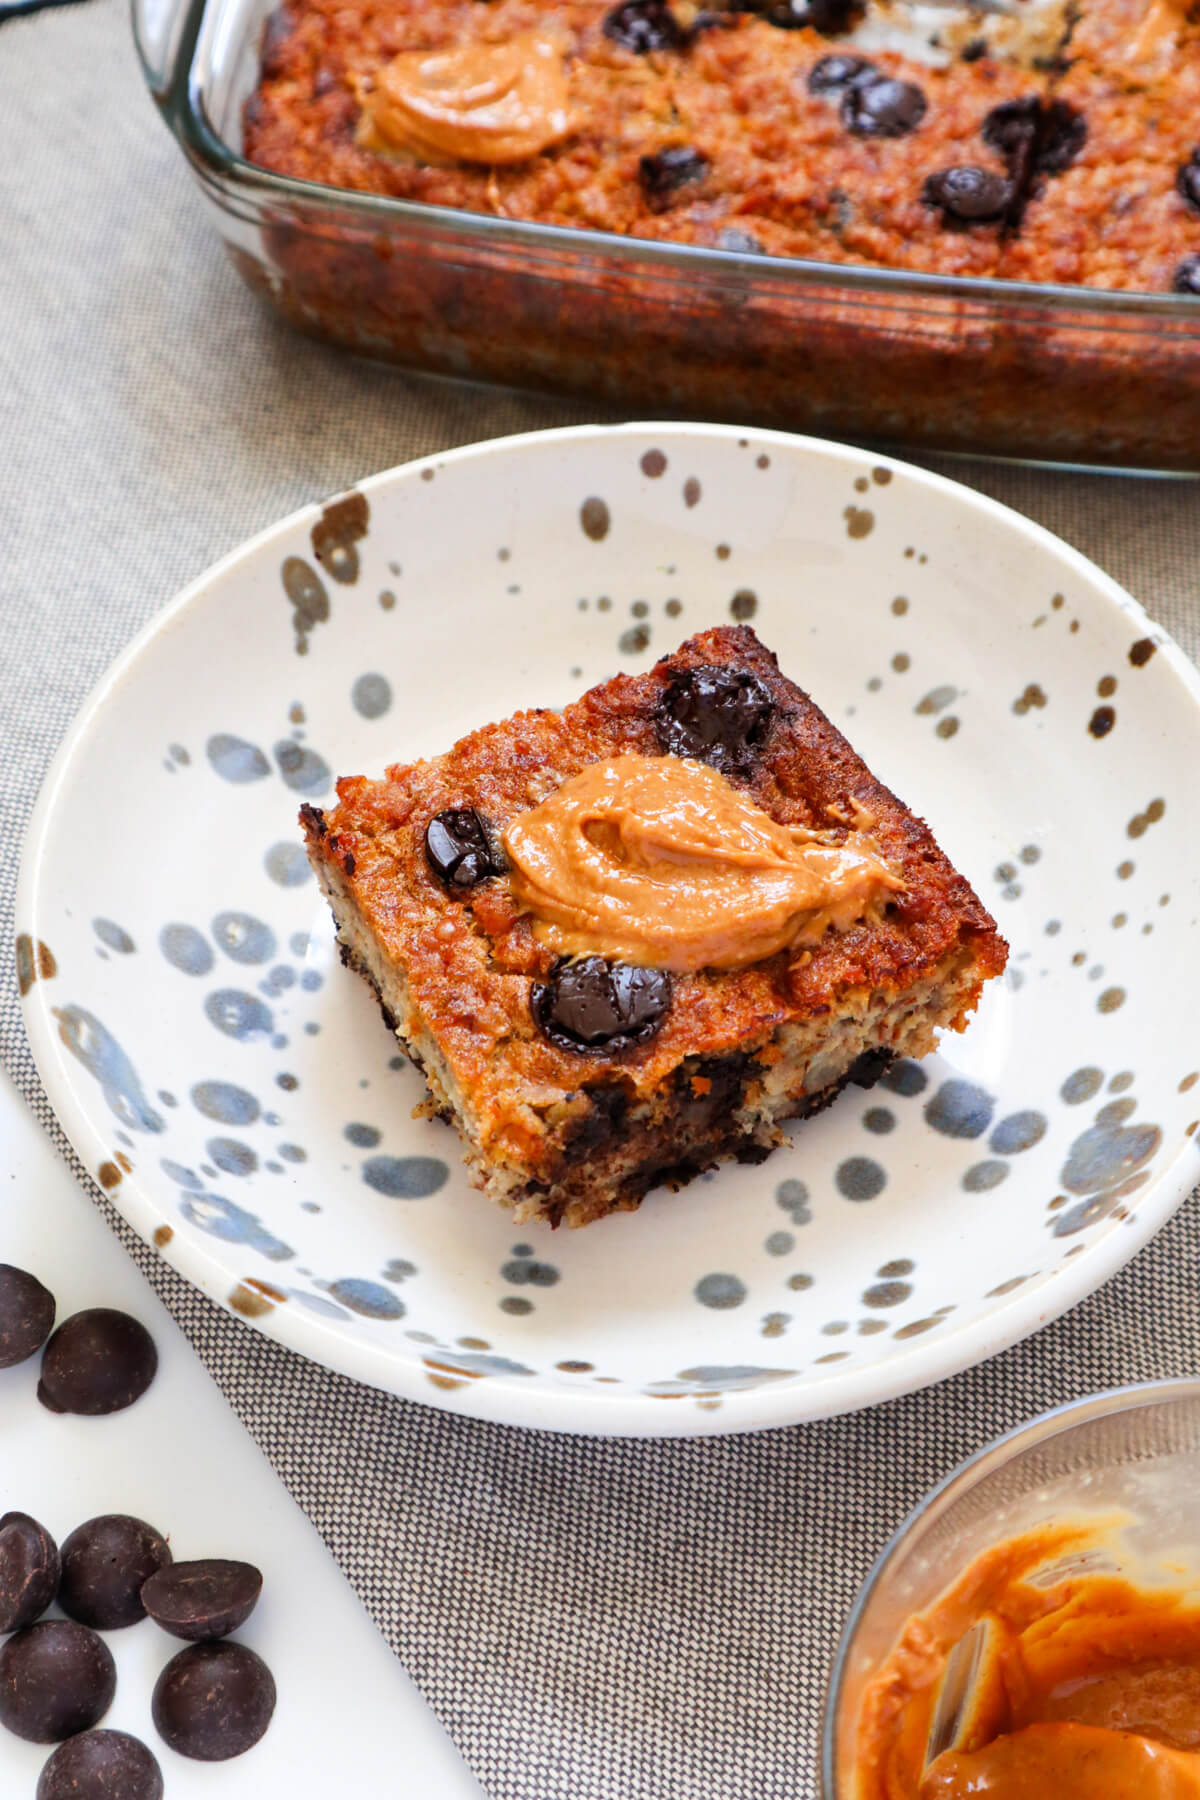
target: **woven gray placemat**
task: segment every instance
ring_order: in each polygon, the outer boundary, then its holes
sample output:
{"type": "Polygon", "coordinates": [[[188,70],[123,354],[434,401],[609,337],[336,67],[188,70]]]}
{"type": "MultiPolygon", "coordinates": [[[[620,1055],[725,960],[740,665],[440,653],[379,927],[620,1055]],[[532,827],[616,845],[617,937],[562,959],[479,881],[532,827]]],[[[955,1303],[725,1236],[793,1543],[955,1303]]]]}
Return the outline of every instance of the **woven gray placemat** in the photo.
{"type": "MultiPolygon", "coordinates": [[[[495,1800],[805,1800],[815,1792],[814,1756],[823,1684],[838,1629],[870,1560],[909,1505],[955,1461],[998,1430],[1092,1388],[1200,1368],[1200,1220],[1193,1200],[1124,1274],[1037,1338],[940,1388],[843,1420],[743,1439],[655,1444],[573,1440],[477,1424],[386,1397],[304,1362],[213,1307],[136,1242],[96,1191],[90,1190],[300,1503],[495,1800]]],[[[345,358],[289,335],[242,289],[212,240],[179,155],[142,94],[120,0],[98,0],[6,23],[0,32],[0,363],[6,470],[0,489],[0,935],[11,946],[16,854],[42,775],[75,710],[114,655],[156,608],[221,553],[292,508],[405,458],[473,439],[598,416],[580,405],[423,381],[345,358]]],[[[942,467],[1049,525],[1106,566],[1195,654],[1200,650],[1200,489],[1176,482],[1134,482],[949,462],[942,467]]],[[[66,1156],[25,1046],[9,949],[0,981],[0,1056],[66,1156]]]]}

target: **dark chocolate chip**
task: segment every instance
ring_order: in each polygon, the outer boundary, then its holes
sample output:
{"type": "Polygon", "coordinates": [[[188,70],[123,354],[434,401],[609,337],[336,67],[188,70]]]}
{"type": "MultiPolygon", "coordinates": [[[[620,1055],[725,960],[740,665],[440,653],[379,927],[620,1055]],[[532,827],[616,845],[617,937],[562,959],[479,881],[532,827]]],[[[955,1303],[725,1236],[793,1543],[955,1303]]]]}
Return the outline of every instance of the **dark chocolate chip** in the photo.
{"type": "Polygon", "coordinates": [[[1179,168],[1177,178],[1177,189],[1190,208],[1200,214],[1200,148],[1192,153],[1190,160],[1179,168]]]}
{"type": "Polygon", "coordinates": [[[1006,214],[1012,199],[1012,185],[1002,175],[970,165],[959,165],[937,172],[926,179],[922,191],[925,202],[940,209],[948,220],[966,224],[998,220],[1006,214]]]}
{"type": "Polygon", "coordinates": [[[869,1088],[877,1083],[896,1060],[897,1052],[889,1047],[877,1047],[860,1053],[848,1070],[844,1080],[864,1088],[869,1088]]]}
{"type": "Polygon", "coordinates": [[[158,1571],[170,1565],[173,1556],[164,1537],[154,1527],[131,1515],[115,1514],[94,1517],[74,1529],[61,1545],[62,1574],[57,1598],[67,1615],[95,1629],[110,1630],[132,1625],[147,1615],[141,1596],[142,1586],[158,1571]]]}
{"type": "Polygon", "coordinates": [[[657,153],[642,156],[639,161],[638,178],[645,199],[652,211],[661,212],[672,206],[679,188],[704,178],[709,168],[708,158],[690,146],[674,146],[657,153]]]}
{"type": "Polygon", "coordinates": [[[981,128],[985,142],[1005,156],[1011,174],[1020,186],[1037,175],[1051,175],[1063,172],[1077,156],[1087,137],[1086,119],[1066,101],[1060,100],[1044,103],[1038,96],[1030,95],[1000,104],[988,111],[981,128]]]}
{"type": "Polygon", "coordinates": [[[50,1411],[96,1416],[113,1413],[132,1404],[147,1390],[157,1370],[157,1351],[148,1330],[130,1315],[113,1309],[97,1308],[75,1313],[61,1324],[45,1346],[37,1395],[50,1411]]]}
{"type": "Polygon", "coordinates": [[[1061,173],[1074,161],[1087,139],[1087,120],[1065,100],[1057,99],[1043,105],[1035,159],[1036,172],[1048,175],[1061,173]]]}
{"type": "Polygon", "coordinates": [[[324,838],[328,831],[328,825],[324,813],[321,809],[306,803],[299,808],[299,816],[302,823],[318,837],[324,838]]]}
{"type": "Polygon", "coordinates": [[[602,28],[605,36],[627,50],[639,55],[658,50],[677,50],[686,47],[688,35],[664,0],[624,0],[605,16],[602,28]]]}
{"type": "Polygon", "coordinates": [[[838,95],[852,85],[875,81],[880,78],[877,66],[861,56],[834,53],[823,57],[808,71],[807,90],[814,95],[838,95]]]}
{"type": "Polygon", "coordinates": [[[844,91],[840,105],[841,118],[846,127],[856,135],[893,138],[908,134],[919,126],[927,110],[927,100],[921,88],[913,83],[890,78],[864,84],[853,84],[844,91]]]}
{"type": "Polygon", "coordinates": [[[103,1729],[87,1731],[68,1739],[55,1750],[42,1769],[34,1800],[161,1800],[165,1789],[159,1764],[150,1749],[136,1737],[122,1731],[103,1729]]]}
{"type": "Polygon", "coordinates": [[[1033,94],[999,104],[988,112],[982,123],[981,132],[985,142],[1010,160],[1037,136],[1041,111],[1040,99],[1033,94]]]}
{"type": "Polygon", "coordinates": [[[59,1550],[49,1532],[29,1515],[14,1511],[0,1516],[0,1633],[16,1631],[33,1624],[51,1603],[57,1590],[60,1572],[59,1550]]]}
{"type": "Polygon", "coordinates": [[[146,1611],[163,1629],[177,1637],[194,1642],[218,1639],[239,1628],[254,1609],[262,1589],[262,1572],[248,1563],[230,1560],[208,1559],[176,1563],[151,1575],[142,1588],[141,1599],[146,1611]]]}
{"type": "Polygon", "coordinates": [[[1172,280],[1172,290],[1177,293],[1200,296],[1200,255],[1191,254],[1182,261],[1175,270],[1172,280]]]}
{"type": "Polygon", "coordinates": [[[724,227],[717,234],[716,244],[719,249],[729,252],[747,254],[766,254],[764,246],[753,233],[737,227],[724,227]]]}
{"type": "Polygon", "coordinates": [[[989,53],[986,39],[979,36],[968,41],[963,47],[960,53],[961,60],[970,63],[980,60],[989,53]]]}
{"type": "Polygon", "coordinates": [[[435,876],[452,890],[467,890],[503,872],[503,863],[483,817],[473,808],[455,808],[442,811],[431,820],[425,831],[425,850],[428,863],[435,876]]]}
{"type": "Polygon", "coordinates": [[[53,1326],[56,1308],[54,1297],[34,1275],[20,1268],[0,1262],[0,1368],[15,1366],[33,1355],[47,1339],[53,1326]]]}
{"type": "Polygon", "coordinates": [[[762,683],[749,672],[721,665],[703,665],[673,674],[660,699],[654,721],[659,743],[668,753],[705,762],[727,776],[750,774],[765,744],[776,707],[762,683]]]}
{"type": "Polygon", "coordinates": [[[574,959],[558,959],[545,983],[534,983],[531,993],[531,1012],[540,1030],[556,1048],[583,1054],[613,1054],[649,1039],[660,1027],[669,1010],[672,997],[672,980],[666,971],[609,961],[597,954],[574,959]]]}
{"type": "Polygon", "coordinates": [[[93,1631],[71,1620],[44,1620],[16,1633],[0,1649],[0,1723],[19,1737],[38,1743],[57,1742],[95,1725],[111,1705],[116,1685],[115,1663],[105,1644],[93,1631]]]}
{"type": "Polygon", "coordinates": [[[864,0],[741,0],[735,9],[763,16],[770,25],[780,29],[812,29],[825,36],[839,35],[849,30],[865,10],[864,0]]]}
{"type": "Polygon", "coordinates": [[[255,1652],[236,1642],[196,1643],[176,1654],[161,1672],[152,1695],[152,1718],[164,1741],[179,1754],[201,1761],[220,1761],[242,1754],[260,1740],[269,1725],[276,1703],[276,1685],[267,1666],[255,1652]]]}

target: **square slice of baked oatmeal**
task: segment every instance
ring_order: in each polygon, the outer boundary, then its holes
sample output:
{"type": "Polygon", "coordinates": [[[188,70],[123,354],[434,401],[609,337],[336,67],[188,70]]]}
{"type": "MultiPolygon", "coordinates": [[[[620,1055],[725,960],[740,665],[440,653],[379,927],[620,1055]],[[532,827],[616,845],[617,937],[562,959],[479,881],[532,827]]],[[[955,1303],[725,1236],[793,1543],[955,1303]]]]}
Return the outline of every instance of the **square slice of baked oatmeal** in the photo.
{"type": "Polygon", "coordinates": [[[634,1207],[654,1185],[679,1186],[725,1157],[758,1162],[783,1140],[782,1121],[818,1112],[850,1081],[869,1087],[896,1058],[927,1055],[940,1028],[963,1029],[986,981],[1004,970],[1007,948],[990,916],[919,818],[885,788],[747,626],[705,631],[643,675],[618,675],[559,712],[537,709],[479,729],[436,758],[340,781],[334,809],[301,809],[309,856],[333,911],[343,960],[375,989],[388,1025],[429,1084],[425,1110],[458,1128],[471,1180],[520,1221],[583,1224],[634,1207]]]}

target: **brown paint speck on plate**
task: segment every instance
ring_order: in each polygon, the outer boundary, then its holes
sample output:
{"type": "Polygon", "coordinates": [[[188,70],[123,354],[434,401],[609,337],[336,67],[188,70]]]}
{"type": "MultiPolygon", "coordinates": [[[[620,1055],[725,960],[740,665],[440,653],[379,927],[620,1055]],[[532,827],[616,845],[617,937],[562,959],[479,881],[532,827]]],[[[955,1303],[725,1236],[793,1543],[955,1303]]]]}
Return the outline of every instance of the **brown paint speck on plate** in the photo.
{"type": "Polygon", "coordinates": [[[663,475],[668,465],[666,455],[659,449],[650,449],[644,453],[640,460],[640,466],[644,474],[651,479],[658,479],[663,475]]]}
{"type": "Polygon", "coordinates": [[[1143,638],[1134,642],[1128,653],[1129,662],[1135,667],[1144,667],[1154,654],[1157,646],[1151,638],[1143,638]]]}
{"type": "Polygon", "coordinates": [[[1091,716],[1088,726],[1089,733],[1096,739],[1101,739],[1108,735],[1114,727],[1116,720],[1116,711],[1111,705],[1103,705],[1096,708],[1091,716]]]}
{"type": "Polygon", "coordinates": [[[98,1167],[97,1176],[101,1187],[107,1191],[116,1187],[122,1180],[122,1172],[113,1161],[105,1161],[98,1167]]]}
{"type": "Polygon", "coordinates": [[[315,558],[332,578],[344,585],[352,584],[358,579],[360,564],[357,543],[367,535],[369,524],[369,507],[366,496],[356,490],[328,503],[310,533],[315,558]]]}
{"type": "Polygon", "coordinates": [[[889,484],[893,477],[893,470],[883,466],[878,466],[872,469],[872,478],[877,485],[883,486],[889,484]]]}
{"type": "Polygon", "coordinates": [[[230,1295],[228,1302],[232,1309],[249,1319],[259,1318],[269,1313],[275,1305],[286,1301],[287,1295],[284,1291],[256,1277],[249,1277],[240,1282],[230,1295]]]}
{"type": "Polygon", "coordinates": [[[875,517],[873,512],[865,508],[860,508],[850,505],[845,508],[843,514],[847,522],[847,535],[853,539],[862,539],[869,535],[875,525],[875,517]]]}
{"type": "Polygon", "coordinates": [[[757,610],[758,602],[757,596],[753,590],[745,589],[739,589],[732,597],[730,603],[730,613],[735,620],[744,621],[754,616],[757,610]]]}
{"type": "Polygon", "coordinates": [[[174,1234],[173,1227],[164,1224],[157,1227],[153,1234],[153,1242],[156,1247],[163,1248],[172,1241],[174,1234]]]}
{"type": "Polygon", "coordinates": [[[38,979],[47,980],[54,978],[58,973],[56,960],[47,945],[39,939],[35,942],[29,934],[21,933],[16,940],[16,958],[19,992],[22,997],[26,995],[38,979]]]}
{"type": "Polygon", "coordinates": [[[429,1371],[426,1377],[427,1381],[436,1389],[445,1392],[451,1392],[462,1388],[467,1385],[465,1381],[429,1371]]]}
{"type": "Polygon", "coordinates": [[[698,504],[701,497],[701,485],[698,479],[694,477],[688,477],[683,486],[683,497],[687,507],[691,508],[698,504]]]}
{"type": "Polygon", "coordinates": [[[598,542],[606,537],[610,528],[611,518],[608,505],[601,497],[591,496],[584,500],[580,509],[580,520],[583,531],[590,540],[598,542]]]}
{"type": "Polygon", "coordinates": [[[461,1385],[464,1381],[484,1379],[486,1371],[480,1369],[469,1369],[452,1364],[448,1364],[431,1358],[424,1358],[424,1366],[435,1375],[451,1378],[452,1385],[461,1385]]]}
{"type": "Polygon", "coordinates": [[[1128,823],[1126,828],[1127,836],[1133,839],[1140,838],[1151,825],[1158,822],[1164,816],[1166,808],[1163,798],[1155,798],[1149,804],[1143,813],[1136,814],[1128,823]]]}
{"type": "Polygon", "coordinates": [[[1116,690],[1118,685],[1117,678],[1111,675],[1106,675],[1097,682],[1097,695],[1103,699],[1110,698],[1116,690]]]}
{"type": "Polygon", "coordinates": [[[1047,705],[1047,696],[1039,684],[1029,683],[1021,695],[1012,704],[1012,711],[1019,716],[1023,716],[1033,708],[1041,708],[1047,705]]]}

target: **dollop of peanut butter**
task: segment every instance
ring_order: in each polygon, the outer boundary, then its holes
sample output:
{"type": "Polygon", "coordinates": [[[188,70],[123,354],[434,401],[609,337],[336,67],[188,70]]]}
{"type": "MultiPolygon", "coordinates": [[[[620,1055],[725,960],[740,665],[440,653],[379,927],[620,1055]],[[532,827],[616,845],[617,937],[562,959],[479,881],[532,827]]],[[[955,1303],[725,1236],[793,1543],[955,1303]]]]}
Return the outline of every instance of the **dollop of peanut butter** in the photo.
{"type": "Polygon", "coordinates": [[[550,948],[565,954],[597,953],[642,965],[679,971],[744,968],[790,946],[813,945],[829,928],[846,929],[903,887],[861,828],[838,834],[780,825],[718,772],[695,760],[627,755],[588,766],[541,804],[512,821],[504,835],[515,899],[533,916],[535,935],[550,948]]]}
{"type": "Polygon", "coordinates": [[[468,161],[497,165],[521,162],[568,136],[571,128],[567,105],[567,81],[562,54],[554,41],[526,33],[503,43],[474,42],[438,52],[408,52],[397,55],[379,72],[372,89],[361,94],[363,113],[358,140],[370,146],[408,152],[427,162],[468,161]]]}

